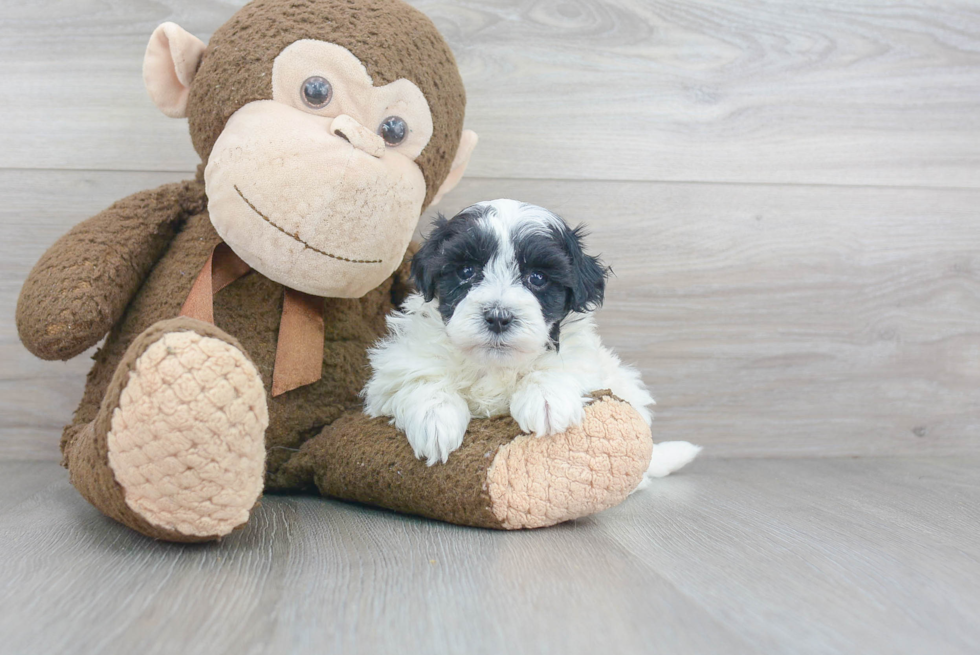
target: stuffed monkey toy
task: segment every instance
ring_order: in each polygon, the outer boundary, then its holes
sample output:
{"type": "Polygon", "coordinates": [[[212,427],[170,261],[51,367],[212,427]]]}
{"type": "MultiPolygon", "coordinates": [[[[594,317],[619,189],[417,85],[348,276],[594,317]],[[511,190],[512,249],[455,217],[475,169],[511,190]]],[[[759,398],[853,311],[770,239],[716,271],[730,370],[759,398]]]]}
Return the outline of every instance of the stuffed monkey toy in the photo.
{"type": "Polygon", "coordinates": [[[104,514],[152,538],[181,542],[212,541],[244,526],[263,491],[322,494],[471,526],[511,529],[547,526],[617,505],[638,485],[652,455],[650,430],[632,408],[607,393],[597,392],[581,427],[540,439],[524,435],[510,418],[475,420],[449,463],[429,467],[415,458],[406,438],[383,419],[369,419],[360,411],[359,394],[369,374],[366,351],[385,331],[385,318],[411,290],[407,265],[412,235],[422,212],[458,183],[476,143],[476,135],[463,129],[465,93],[452,53],[429,19],[400,0],[253,0],[216,31],[207,45],[171,22],[153,32],[144,60],[144,80],[152,100],[167,116],[188,118],[193,144],[202,161],[195,179],[133,194],[73,228],[44,254],[23,285],[16,316],[20,337],[29,350],[43,359],[66,360],[105,340],[95,357],[82,400],[62,438],[63,461],[77,490],[104,514]]]}

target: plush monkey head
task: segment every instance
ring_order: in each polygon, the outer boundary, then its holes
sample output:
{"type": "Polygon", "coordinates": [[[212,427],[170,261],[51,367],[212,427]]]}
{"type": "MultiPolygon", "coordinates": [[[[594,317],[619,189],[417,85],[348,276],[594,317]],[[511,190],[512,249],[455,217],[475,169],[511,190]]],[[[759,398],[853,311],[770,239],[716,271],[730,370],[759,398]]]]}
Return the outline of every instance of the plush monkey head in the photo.
{"type": "Polygon", "coordinates": [[[173,23],[162,24],[151,37],[144,62],[144,79],[152,100],[169,117],[188,117],[193,142],[204,163],[210,217],[219,235],[248,265],[281,284],[318,296],[359,297],[385,280],[401,262],[422,211],[458,183],[476,143],[476,134],[462,129],[465,95],[453,55],[429,19],[400,0],[253,0],[214,33],[208,46],[173,23]]]}

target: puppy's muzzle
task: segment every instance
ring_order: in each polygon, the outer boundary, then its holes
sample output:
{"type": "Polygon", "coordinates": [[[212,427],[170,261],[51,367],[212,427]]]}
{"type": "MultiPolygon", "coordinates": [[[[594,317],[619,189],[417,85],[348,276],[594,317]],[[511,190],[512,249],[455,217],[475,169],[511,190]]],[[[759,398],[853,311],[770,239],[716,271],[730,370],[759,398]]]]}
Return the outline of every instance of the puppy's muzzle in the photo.
{"type": "Polygon", "coordinates": [[[498,307],[492,307],[484,310],[483,314],[488,331],[494,334],[500,335],[509,329],[513,323],[514,317],[513,313],[505,309],[498,307]]]}

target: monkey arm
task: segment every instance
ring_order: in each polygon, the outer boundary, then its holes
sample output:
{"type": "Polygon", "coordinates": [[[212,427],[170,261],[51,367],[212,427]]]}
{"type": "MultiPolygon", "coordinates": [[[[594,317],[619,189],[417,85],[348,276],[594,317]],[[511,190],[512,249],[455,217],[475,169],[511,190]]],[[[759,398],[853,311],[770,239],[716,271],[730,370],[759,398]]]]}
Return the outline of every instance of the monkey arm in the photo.
{"type": "Polygon", "coordinates": [[[203,211],[207,207],[203,183],[187,181],[140,192],[118,201],[102,212],[77,225],[52,245],[33,268],[24,284],[17,304],[16,319],[19,335],[26,348],[43,360],[70,359],[96,344],[115,324],[155,263],[163,253],[187,216],[203,211]]]}

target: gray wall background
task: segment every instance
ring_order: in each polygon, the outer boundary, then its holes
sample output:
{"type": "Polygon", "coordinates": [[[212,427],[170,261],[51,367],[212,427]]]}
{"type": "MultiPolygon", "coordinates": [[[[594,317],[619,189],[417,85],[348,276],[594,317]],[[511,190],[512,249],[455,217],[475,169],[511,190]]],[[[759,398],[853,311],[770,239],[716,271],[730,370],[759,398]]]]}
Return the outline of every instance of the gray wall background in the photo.
{"type": "MultiPolygon", "coordinates": [[[[687,439],[707,446],[704,457],[950,455],[978,451],[980,426],[980,2],[722,2],[425,0],[413,2],[433,18],[455,51],[469,94],[467,125],[482,137],[465,181],[437,208],[449,214],[476,200],[509,196],[546,206],[593,229],[592,244],[617,271],[599,320],[606,342],[641,368],[658,401],[656,439],[687,439]]],[[[12,316],[20,284],[43,250],[70,227],[128,193],[191,176],[197,162],[183,121],[168,120],[153,107],[142,88],[141,61],[148,35],[158,23],[172,19],[205,40],[243,2],[207,0],[41,0],[0,5],[0,443],[0,459],[56,459],[59,433],[80,397],[89,358],[60,363],[36,361],[18,342],[12,316]]]]}

